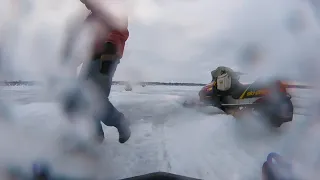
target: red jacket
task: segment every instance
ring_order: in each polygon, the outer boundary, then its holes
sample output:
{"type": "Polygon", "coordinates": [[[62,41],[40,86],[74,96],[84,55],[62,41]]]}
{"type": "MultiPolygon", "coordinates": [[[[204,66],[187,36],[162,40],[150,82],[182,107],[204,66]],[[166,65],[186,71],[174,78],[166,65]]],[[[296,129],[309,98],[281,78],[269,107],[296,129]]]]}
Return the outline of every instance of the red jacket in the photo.
{"type": "Polygon", "coordinates": [[[116,45],[117,49],[117,55],[121,58],[123,55],[125,44],[127,40],[129,37],[129,32],[127,27],[123,30],[113,30],[100,19],[97,17],[92,13],[90,13],[86,20],[87,21],[93,21],[99,24],[99,28],[98,33],[96,37],[95,47],[93,51],[94,54],[101,53],[103,47],[105,42],[110,42],[116,45]]]}

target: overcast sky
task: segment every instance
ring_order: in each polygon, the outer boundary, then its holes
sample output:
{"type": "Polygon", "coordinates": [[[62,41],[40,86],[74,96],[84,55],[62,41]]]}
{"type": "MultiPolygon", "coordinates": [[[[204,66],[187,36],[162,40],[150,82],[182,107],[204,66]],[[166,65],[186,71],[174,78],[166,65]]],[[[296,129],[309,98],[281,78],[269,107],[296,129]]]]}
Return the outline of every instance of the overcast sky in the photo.
{"type": "MultiPolygon", "coordinates": [[[[129,29],[130,35],[122,62],[119,66],[114,80],[161,81],[206,82],[210,81],[210,71],[220,65],[228,66],[245,72],[257,74],[268,74],[279,73],[299,75],[298,71],[301,67],[301,59],[305,62],[315,56],[315,41],[318,37],[318,28],[311,10],[306,1],[291,0],[175,0],[129,0],[126,5],[130,19],[129,29]],[[240,55],[244,47],[249,44],[259,45],[261,64],[252,69],[252,64],[245,64],[240,55]],[[303,19],[301,31],[288,31],[289,18],[294,15],[298,17],[293,19],[303,19]]],[[[36,13],[24,19],[23,31],[20,27],[20,39],[15,46],[19,45],[22,51],[13,53],[19,60],[19,68],[25,78],[31,78],[30,71],[40,73],[47,72],[48,68],[40,71],[38,66],[34,66],[30,59],[42,59],[36,63],[44,66],[55,59],[54,48],[59,46],[59,39],[63,39],[59,33],[59,29],[66,16],[82,6],[79,2],[71,1],[54,1],[47,3],[43,0],[37,1],[39,5],[33,9],[36,13]],[[41,56],[34,53],[38,51],[46,52],[41,56]],[[49,50],[43,48],[47,46],[54,46],[49,50]],[[29,37],[28,33],[33,32],[33,37],[29,37]],[[20,63],[21,59],[24,59],[24,63],[20,63]],[[33,50],[33,56],[29,55],[33,50]]],[[[2,14],[9,13],[3,9],[2,14]]]]}
{"type": "Polygon", "coordinates": [[[198,0],[180,1],[152,0],[147,1],[141,0],[135,2],[131,12],[130,30],[131,34],[124,57],[116,75],[115,79],[136,79],[162,81],[206,82],[210,80],[210,71],[220,65],[224,65],[248,72],[271,73],[297,74],[298,56],[305,56],[304,49],[310,49],[318,32],[318,28],[314,21],[313,15],[307,3],[301,1],[257,0],[198,0]],[[260,46],[261,52],[262,65],[253,69],[248,64],[244,64],[240,56],[241,49],[249,43],[255,43],[260,46]],[[287,28],[290,17],[297,13],[298,18],[303,19],[302,26],[303,31],[294,34],[287,28]],[[243,64],[249,68],[243,68],[243,64]]]}

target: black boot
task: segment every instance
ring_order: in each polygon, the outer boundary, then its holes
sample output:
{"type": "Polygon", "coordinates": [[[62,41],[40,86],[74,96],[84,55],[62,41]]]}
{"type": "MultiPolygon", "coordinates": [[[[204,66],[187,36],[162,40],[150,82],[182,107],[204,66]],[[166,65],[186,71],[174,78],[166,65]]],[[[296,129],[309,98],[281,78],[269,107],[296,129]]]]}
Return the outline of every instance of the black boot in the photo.
{"type": "Polygon", "coordinates": [[[119,142],[121,143],[125,143],[128,139],[129,141],[130,135],[131,137],[130,123],[121,112],[121,115],[119,123],[116,127],[119,133],[119,142]]]}

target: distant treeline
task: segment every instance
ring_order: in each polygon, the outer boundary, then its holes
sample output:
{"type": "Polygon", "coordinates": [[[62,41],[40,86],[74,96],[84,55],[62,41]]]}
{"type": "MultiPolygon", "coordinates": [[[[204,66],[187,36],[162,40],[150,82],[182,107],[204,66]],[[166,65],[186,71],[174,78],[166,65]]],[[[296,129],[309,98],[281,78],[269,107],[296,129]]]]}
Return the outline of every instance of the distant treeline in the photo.
{"type": "MultiPolygon", "coordinates": [[[[150,85],[156,85],[173,86],[203,86],[206,84],[198,83],[187,83],[171,82],[139,82],[141,83],[137,82],[139,83],[130,83],[128,84],[135,85],[147,85],[145,86],[150,85]]],[[[113,81],[113,84],[116,85],[125,85],[129,83],[125,81],[124,81],[113,81]]]]}
{"type": "Polygon", "coordinates": [[[3,86],[32,86],[38,84],[40,84],[34,81],[0,81],[0,85],[3,86]]]}
{"type": "MultiPolygon", "coordinates": [[[[126,84],[135,85],[148,86],[153,85],[174,86],[203,86],[207,84],[197,83],[190,83],[172,82],[146,82],[132,83],[125,81],[113,81],[113,84],[116,85],[128,85],[126,84]]],[[[41,83],[42,82],[30,81],[0,81],[0,86],[27,86],[40,85],[41,83]]],[[[306,85],[302,85],[292,84],[293,85],[288,85],[288,88],[295,88],[306,89],[310,89],[311,87],[306,85]]]]}
{"type": "MultiPolygon", "coordinates": [[[[144,86],[151,85],[156,85],[173,86],[203,86],[206,84],[196,83],[187,83],[169,82],[146,82],[134,83],[130,83],[126,81],[113,81],[113,84],[116,85],[124,85],[128,84],[133,85],[140,85],[144,86]]],[[[0,81],[0,85],[3,86],[27,86],[40,85],[41,83],[42,82],[30,81],[0,81]]]]}

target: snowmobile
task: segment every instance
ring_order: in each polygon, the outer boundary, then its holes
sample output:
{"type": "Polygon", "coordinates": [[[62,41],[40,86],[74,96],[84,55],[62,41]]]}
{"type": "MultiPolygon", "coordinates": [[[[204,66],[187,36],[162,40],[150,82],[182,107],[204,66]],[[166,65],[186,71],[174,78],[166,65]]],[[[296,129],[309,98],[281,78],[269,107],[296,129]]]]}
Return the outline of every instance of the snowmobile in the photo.
{"type": "MultiPolygon", "coordinates": [[[[9,167],[4,171],[5,173],[6,179],[12,179],[29,180],[33,179],[34,180],[88,180],[97,179],[94,177],[90,177],[82,178],[69,176],[61,174],[57,174],[53,172],[49,164],[45,162],[37,162],[32,164],[32,168],[28,169],[24,169],[20,166],[13,166],[9,167]]],[[[120,179],[118,180],[160,180],[158,179],[167,180],[200,180],[202,179],[198,179],[181,175],[164,172],[152,172],[154,173],[150,173],[137,176],[120,179]]]]}
{"type": "Polygon", "coordinates": [[[227,114],[232,115],[236,118],[239,119],[244,112],[248,112],[260,117],[266,119],[268,123],[274,127],[280,127],[284,123],[292,121],[293,117],[293,104],[291,100],[291,95],[287,91],[287,85],[281,81],[272,79],[265,81],[260,78],[250,84],[243,84],[238,81],[238,82],[234,84],[232,89],[230,89],[228,93],[220,93],[216,90],[217,86],[216,80],[204,86],[199,92],[199,100],[196,102],[191,102],[185,101],[183,105],[186,107],[203,106],[209,106],[219,104],[218,108],[223,112],[227,114]],[[219,98],[213,98],[213,96],[217,96],[219,98]]]}

